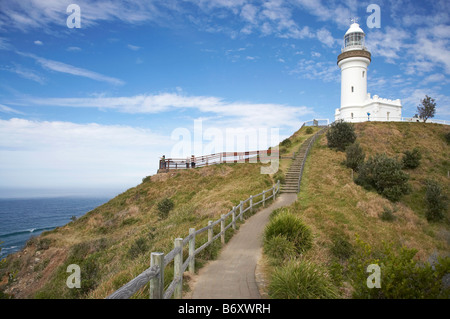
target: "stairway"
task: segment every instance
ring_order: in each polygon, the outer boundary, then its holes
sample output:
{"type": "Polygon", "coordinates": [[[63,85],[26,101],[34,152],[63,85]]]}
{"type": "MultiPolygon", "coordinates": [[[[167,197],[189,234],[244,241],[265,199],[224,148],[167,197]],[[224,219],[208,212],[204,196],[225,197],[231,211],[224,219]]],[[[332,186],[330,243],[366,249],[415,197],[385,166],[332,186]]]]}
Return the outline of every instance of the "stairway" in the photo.
{"type": "Polygon", "coordinates": [[[299,193],[299,181],[301,177],[303,170],[303,162],[306,155],[307,157],[308,147],[312,139],[314,139],[323,133],[325,129],[322,129],[312,136],[305,140],[296,153],[292,163],[287,172],[285,178],[285,183],[281,185],[281,193],[299,193]]]}

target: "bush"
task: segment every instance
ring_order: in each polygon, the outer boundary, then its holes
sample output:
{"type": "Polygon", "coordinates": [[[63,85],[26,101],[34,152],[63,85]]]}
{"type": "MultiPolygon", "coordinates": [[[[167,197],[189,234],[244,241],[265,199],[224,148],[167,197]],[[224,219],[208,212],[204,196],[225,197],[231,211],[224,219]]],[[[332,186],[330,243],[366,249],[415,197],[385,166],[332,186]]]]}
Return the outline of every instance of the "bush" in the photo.
{"type": "Polygon", "coordinates": [[[444,276],[447,274],[450,266],[450,257],[438,258],[437,262],[432,265],[428,262],[420,263],[413,258],[418,251],[404,247],[394,250],[392,244],[385,243],[382,249],[376,250],[369,245],[357,239],[357,247],[355,255],[349,261],[349,269],[348,273],[354,289],[353,298],[398,299],[449,298],[450,294],[449,288],[442,284],[444,276]],[[371,274],[367,272],[367,267],[371,264],[376,264],[380,266],[381,270],[380,276],[381,288],[367,288],[367,278],[371,274]]]}
{"type": "Polygon", "coordinates": [[[128,255],[131,259],[135,259],[136,258],[140,255],[148,251],[148,247],[147,242],[144,237],[140,237],[132,244],[128,251],[128,255]]]}
{"type": "Polygon", "coordinates": [[[151,182],[151,176],[147,176],[142,179],[142,183],[146,183],[151,182]]]}
{"type": "Polygon", "coordinates": [[[445,134],[445,139],[448,144],[450,144],[450,131],[445,134]]]}
{"type": "Polygon", "coordinates": [[[276,268],[272,276],[269,286],[269,294],[271,298],[278,299],[333,299],[338,297],[337,289],[333,284],[323,268],[308,261],[296,261],[292,260],[281,267],[276,268]]]}
{"type": "Polygon", "coordinates": [[[165,198],[157,204],[158,214],[158,216],[162,219],[164,219],[168,217],[169,212],[173,209],[174,205],[174,202],[169,198],[165,198]]]}
{"type": "Polygon", "coordinates": [[[346,260],[351,257],[354,252],[354,249],[352,245],[344,235],[334,235],[332,239],[332,245],[330,249],[331,253],[336,257],[341,260],[346,260]]]}
{"type": "Polygon", "coordinates": [[[288,241],[292,242],[295,247],[298,254],[300,254],[304,252],[312,247],[312,234],[310,229],[300,219],[288,212],[280,212],[269,222],[265,229],[264,238],[265,236],[265,242],[270,240],[275,237],[280,235],[285,237],[288,241]]]}
{"type": "Polygon", "coordinates": [[[341,120],[333,123],[329,128],[326,135],[328,141],[328,145],[330,148],[334,148],[340,151],[345,151],[346,147],[354,143],[356,139],[356,135],[354,131],[354,126],[350,123],[341,120]]]}
{"type": "Polygon", "coordinates": [[[313,132],[313,131],[312,127],[307,127],[305,133],[306,134],[312,134],[313,132]]]}
{"type": "Polygon", "coordinates": [[[403,167],[404,168],[408,169],[412,169],[416,168],[420,165],[421,155],[419,148],[415,148],[411,151],[408,150],[404,152],[404,155],[402,159],[403,167]]]}
{"type": "Polygon", "coordinates": [[[353,169],[354,171],[358,171],[359,166],[363,164],[365,158],[365,154],[363,150],[360,146],[358,142],[355,142],[347,147],[346,150],[346,156],[345,165],[349,168],[353,169]]]}
{"type": "Polygon", "coordinates": [[[268,255],[275,263],[275,264],[279,264],[286,260],[293,258],[297,255],[297,250],[293,242],[289,241],[284,235],[277,235],[272,237],[264,242],[264,253],[268,255]]]}
{"type": "Polygon", "coordinates": [[[427,206],[426,215],[427,221],[438,221],[442,220],[445,216],[446,206],[447,208],[446,197],[442,191],[442,187],[436,181],[432,180],[428,180],[427,182],[425,199],[427,206]]]}
{"type": "Polygon", "coordinates": [[[394,202],[398,201],[402,195],[409,193],[410,188],[408,183],[409,175],[402,171],[402,165],[395,158],[390,158],[385,154],[377,154],[373,157],[369,157],[368,161],[361,165],[359,169],[359,174],[355,181],[358,184],[368,189],[374,189],[381,195],[394,202]]]}
{"type": "Polygon", "coordinates": [[[291,147],[292,143],[290,139],[288,138],[287,138],[281,142],[280,145],[281,146],[287,148],[291,147]]]}
{"type": "Polygon", "coordinates": [[[396,216],[395,218],[394,212],[397,210],[395,208],[394,210],[387,207],[384,207],[384,209],[380,216],[380,218],[384,221],[391,221],[395,220],[396,216]]]}

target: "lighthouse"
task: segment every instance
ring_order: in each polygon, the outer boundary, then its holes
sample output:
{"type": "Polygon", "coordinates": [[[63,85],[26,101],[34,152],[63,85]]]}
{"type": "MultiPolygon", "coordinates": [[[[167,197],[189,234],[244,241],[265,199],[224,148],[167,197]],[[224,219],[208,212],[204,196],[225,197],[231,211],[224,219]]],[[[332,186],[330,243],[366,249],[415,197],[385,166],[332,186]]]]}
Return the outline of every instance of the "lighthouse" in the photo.
{"type": "Polygon", "coordinates": [[[367,90],[368,68],[372,59],[371,54],[365,46],[365,34],[359,24],[354,21],[350,26],[344,36],[344,43],[341,54],[338,55],[337,63],[341,71],[341,91],[340,108],[336,109],[335,114],[335,120],[342,120],[350,122],[379,121],[401,121],[401,100],[383,99],[376,95],[371,97],[367,90]]]}

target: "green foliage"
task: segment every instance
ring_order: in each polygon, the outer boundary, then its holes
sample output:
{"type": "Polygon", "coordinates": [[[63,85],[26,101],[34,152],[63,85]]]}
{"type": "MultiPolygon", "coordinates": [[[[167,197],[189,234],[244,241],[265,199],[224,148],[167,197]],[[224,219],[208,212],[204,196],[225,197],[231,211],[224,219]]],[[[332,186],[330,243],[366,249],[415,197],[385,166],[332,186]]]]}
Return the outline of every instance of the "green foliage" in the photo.
{"type": "Polygon", "coordinates": [[[289,241],[284,235],[277,235],[272,237],[264,242],[263,250],[265,254],[269,256],[274,264],[280,264],[286,260],[292,259],[297,256],[297,250],[293,242],[289,241]]]}
{"type": "Polygon", "coordinates": [[[391,221],[395,220],[396,216],[394,214],[397,209],[391,209],[387,207],[384,207],[384,209],[380,216],[380,218],[384,221],[391,221]]]}
{"type": "Polygon", "coordinates": [[[146,177],[142,179],[142,183],[146,183],[151,182],[151,176],[146,176],[146,177]]]}
{"type": "Polygon", "coordinates": [[[404,168],[408,169],[412,169],[417,168],[420,164],[421,156],[422,158],[419,148],[415,148],[411,151],[408,150],[404,152],[404,155],[402,159],[403,167],[404,168]]]}
{"type": "Polygon", "coordinates": [[[271,298],[278,299],[333,299],[338,297],[338,291],[331,281],[326,272],[322,267],[311,262],[303,260],[299,261],[293,260],[288,262],[284,265],[275,269],[269,287],[269,294],[271,298]]]}
{"type": "Polygon", "coordinates": [[[447,143],[448,144],[450,144],[450,131],[446,133],[445,136],[444,136],[447,143]]]}
{"type": "Polygon", "coordinates": [[[422,101],[421,106],[420,104],[417,108],[418,114],[426,123],[426,119],[434,117],[435,112],[436,110],[436,106],[435,99],[432,98],[426,95],[426,96],[422,101]]]}
{"type": "Polygon", "coordinates": [[[450,293],[449,288],[443,285],[442,279],[450,271],[450,257],[438,258],[437,262],[432,265],[428,262],[420,263],[413,258],[418,251],[402,247],[396,251],[391,244],[383,243],[383,248],[379,250],[375,250],[368,244],[363,242],[357,238],[357,247],[355,255],[349,261],[349,269],[348,273],[354,289],[353,298],[364,299],[370,298],[379,299],[401,299],[450,298],[450,293]],[[367,271],[367,267],[372,264],[378,264],[381,269],[380,278],[381,288],[367,288],[367,278],[371,275],[367,271]]]}
{"type": "Polygon", "coordinates": [[[332,245],[330,249],[331,253],[336,257],[341,260],[346,260],[352,256],[354,252],[354,250],[353,246],[343,234],[338,234],[340,235],[334,235],[332,238],[332,245]]]}
{"type": "Polygon", "coordinates": [[[440,184],[434,180],[427,180],[425,199],[427,206],[426,217],[428,221],[438,221],[442,220],[445,216],[445,212],[447,207],[446,198],[445,194],[443,193],[442,188],[440,184]]]}
{"type": "Polygon", "coordinates": [[[313,132],[313,128],[311,127],[307,127],[305,131],[305,134],[312,134],[313,132]]]}
{"type": "Polygon", "coordinates": [[[148,252],[148,246],[147,241],[145,238],[141,237],[137,239],[136,239],[131,246],[128,251],[128,255],[131,259],[135,259],[136,258],[140,255],[144,253],[148,252]]]}
{"type": "Polygon", "coordinates": [[[278,169],[278,171],[273,175],[273,179],[275,183],[279,180],[281,184],[284,184],[285,182],[285,175],[283,171],[284,170],[278,169]]]}
{"type": "Polygon", "coordinates": [[[280,145],[283,147],[287,148],[291,147],[292,143],[290,139],[288,138],[287,138],[281,142],[280,145]]]}
{"type": "Polygon", "coordinates": [[[327,137],[329,147],[337,149],[339,151],[345,151],[346,147],[351,144],[355,142],[356,138],[356,134],[354,130],[354,126],[350,123],[341,120],[333,123],[331,125],[327,131],[326,135],[327,137]]]}
{"type": "Polygon", "coordinates": [[[264,235],[265,241],[269,241],[273,238],[280,235],[283,236],[294,245],[298,254],[300,254],[304,252],[312,247],[312,234],[310,228],[303,223],[299,218],[288,212],[281,212],[274,217],[267,225],[265,229],[264,235]]]}
{"type": "Polygon", "coordinates": [[[374,189],[381,195],[394,202],[398,201],[402,195],[406,194],[410,191],[410,187],[408,183],[409,175],[402,171],[402,164],[393,158],[389,158],[386,154],[377,154],[373,157],[370,157],[365,163],[360,166],[359,170],[359,174],[355,181],[359,185],[363,186],[367,189],[374,189]]]}
{"type": "Polygon", "coordinates": [[[363,150],[360,146],[358,142],[355,142],[347,147],[346,150],[346,156],[345,165],[349,168],[353,169],[354,171],[358,171],[359,166],[363,164],[365,159],[365,154],[363,150]]]}
{"type": "Polygon", "coordinates": [[[174,204],[173,200],[169,198],[166,198],[162,200],[157,204],[158,214],[158,216],[162,219],[163,219],[167,218],[170,211],[174,208],[174,204]]]}

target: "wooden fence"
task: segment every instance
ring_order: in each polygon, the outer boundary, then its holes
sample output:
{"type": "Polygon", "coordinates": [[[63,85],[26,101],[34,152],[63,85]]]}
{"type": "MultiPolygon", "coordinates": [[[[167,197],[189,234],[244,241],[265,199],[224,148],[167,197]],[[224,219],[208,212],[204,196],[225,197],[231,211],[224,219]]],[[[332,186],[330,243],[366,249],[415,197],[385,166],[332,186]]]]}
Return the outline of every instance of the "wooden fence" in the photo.
{"type": "Polygon", "coordinates": [[[168,299],[173,298],[178,299],[182,299],[182,283],[183,273],[187,270],[193,274],[195,271],[195,256],[220,237],[222,245],[225,243],[225,231],[230,228],[236,229],[236,223],[237,219],[242,221],[244,215],[248,210],[253,211],[256,205],[260,205],[265,206],[267,200],[275,199],[280,189],[280,182],[278,181],[273,187],[258,194],[251,196],[236,206],[226,214],[221,215],[221,218],[215,221],[209,221],[207,226],[195,231],[195,228],[189,228],[189,235],[185,238],[176,238],[174,242],[174,249],[168,253],[156,252],[151,253],[150,267],[129,282],[107,297],[107,299],[128,299],[149,282],[150,282],[150,299],[168,299]],[[174,274],[173,279],[164,292],[164,269],[173,260],[174,264],[174,274]],[[208,241],[196,249],[196,236],[204,232],[208,232],[208,241]],[[183,247],[188,244],[189,253],[189,257],[183,261],[183,247]],[[214,236],[214,227],[220,225],[220,231],[214,236]],[[231,220],[229,224],[225,225],[230,216],[231,220]]]}
{"type": "Polygon", "coordinates": [[[278,149],[272,150],[253,151],[241,152],[224,152],[200,156],[193,156],[185,158],[161,158],[159,164],[159,168],[158,172],[166,172],[170,170],[186,169],[206,166],[224,163],[257,163],[259,160],[263,162],[280,157],[278,149]]]}

